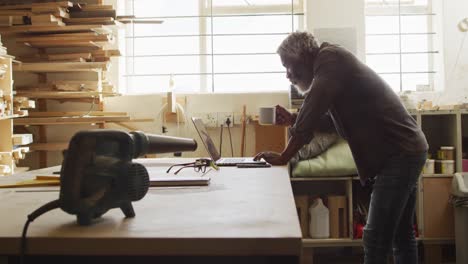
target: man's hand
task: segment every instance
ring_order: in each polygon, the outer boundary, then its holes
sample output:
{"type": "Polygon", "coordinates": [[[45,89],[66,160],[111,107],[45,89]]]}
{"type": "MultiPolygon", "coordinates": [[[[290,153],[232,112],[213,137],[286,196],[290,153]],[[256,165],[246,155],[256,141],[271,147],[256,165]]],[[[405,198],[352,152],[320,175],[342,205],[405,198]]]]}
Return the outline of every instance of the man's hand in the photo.
{"type": "Polygon", "coordinates": [[[283,159],[280,153],[274,152],[266,151],[268,152],[261,152],[257,154],[254,158],[255,161],[257,161],[263,158],[265,161],[273,165],[286,165],[288,161],[283,159]]]}
{"type": "Polygon", "coordinates": [[[275,109],[276,113],[276,119],[275,124],[277,125],[281,125],[290,126],[294,124],[295,120],[294,116],[287,110],[283,107],[279,105],[276,105],[275,109]]]}

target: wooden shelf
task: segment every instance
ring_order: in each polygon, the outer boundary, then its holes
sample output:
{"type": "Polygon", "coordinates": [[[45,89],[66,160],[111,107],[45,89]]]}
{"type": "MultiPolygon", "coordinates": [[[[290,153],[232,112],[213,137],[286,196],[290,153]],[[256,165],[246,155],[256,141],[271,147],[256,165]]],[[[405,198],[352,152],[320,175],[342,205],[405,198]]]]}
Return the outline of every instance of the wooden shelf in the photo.
{"type": "Polygon", "coordinates": [[[97,117],[51,117],[23,118],[19,118],[14,120],[14,126],[21,125],[58,125],[81,124],[102,124],[108,122],[127,122],[131,121],[129,116],[101,116],[97,117]]]}
{"type": "Polygon", "coordinates": [[[116,96],[120,95],[121,94],[102,92],[91,92],[87,91],[83,92],[65,91],[23,91],[19,90],[16,95],[23,96],[30,98],[53,99],[79,98],[93,98],[101,96],[107,97],[116,96]]]}
{"type": "Polygon", "coordinates": [[[291,177],[291,182],[298,182],[317,181],[336,181],[351,180],[356,176],[345,176],[335,177],[331,176],[327,177],[326,176],[324,177],[291,177]]]}
{"type": "Polygon", "coordinates": [[[6,26],[0,27],[0,34],[5,35],[3,34],[20,33],[60,33],[81,32],[95,32],[101,34],[108,34],[112,32],[109,26],[93,25],[81,25],[59,26],[39,26],[26,25],[22,26],[6,26]]]}
{"type": "Polygon", "coordinates": [[[31,151],[60,151],[64,150],[68,148],[68,142],[52,142],[48,143],[35,143],[28,145],[31,151]]]}
{"type": "Polygon", "coordinates": [[[451,178],[455,175],[453,174],[422,174],[422,177],[427,178],[439,178],[446,177],[451,178]]]}
{"type": "Polygon", "coordinates": [[[302,244],[303,248],[320,247],[342,247],[357,246],[361,246],[362,244],[362,240],[360,239],[340,238],[342,239],[319,239],[306,238],[302,239],[302,244]]]}
{"type": "Polygon", "coordinates": [[[29,113],[29,117],[70,117],[83,116],[87,114],[91,116],[128,116],[127,112],[109,112],[93,111],[89,112],[85,111],[73,111],[65,112],[59,111],[61,112],[31,112],[29,113]]]}
{"type": "Polygon", "coordinates": [[[73,72],[100,71],[100,70],[104,71],[108,70],[109,66],[109,62],[45,62],[41,63],[23,63],[13,66],[13,71],[32,72],[73,72]]]}
{"type": "MultiPolygon", "coordinates": [[[[353,247],[362,246],[363,241],[360,239],[341,238],[339,239],[322,239],[302,238],[302,244],[303,248],[327,247],[353,247]]],[[[425,244],[434,244],[438,245],[443,244],[452,244],[456,241],[452,238],[425,238],[417,237],[416,240],[425,244]]]]}

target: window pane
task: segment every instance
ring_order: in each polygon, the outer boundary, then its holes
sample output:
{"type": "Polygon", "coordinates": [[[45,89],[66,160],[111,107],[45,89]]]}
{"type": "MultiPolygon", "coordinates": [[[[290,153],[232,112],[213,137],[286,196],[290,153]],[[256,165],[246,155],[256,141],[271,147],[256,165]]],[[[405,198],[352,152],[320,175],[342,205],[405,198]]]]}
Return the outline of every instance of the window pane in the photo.
{"type": "Polygon", "coordinates": [[[219,75],[215,75],[215,87],[221,87],[223,88],[216,91],[221,92],[244,92],[277,91],[284,91],[290,88],[290,83],[286,78],[285,74],[221,74],[219,75]]]}
{"type": "Polygon", "coordinates": [[[240,34],[263,33],[283,33],[292,31],[291,24],[291,16],[279,15],[275,15],[271,16],[256,16],[234,17],[217,17],[213,18],[213,25],[214,23],[213,32],[215,34],[240,34]]]}
{"type": "Polygon", "coordinates": [[[134,3],[134,13],[135,17],[157,17],[180,16],[197,16],[198,14],[199,6],[198,1],[176,0],[132,0],[131,3],[134,3]]]}
{"type": "Polygon", "coordinates": [[[194,18],[164,18],[162,24],[127,24],[126,27],[127,36],[134,36],[138,37],[145,36],[177,35],[200,35],[200,25],[204,25],[208,28],[212,27],[211,26],[211,20],[208,18],[200,18],[196,17],[194,18]]]}
{"type": "Polygon", "coordinates": [[[380,73],[385,72],[399,72],[400,70],[400,60],[399,55],[367,55],[366,57],[366,61],[367,65],[373,69],[375,71],[380,73]]]}
{"type": "MultiPolygon", "coordinates": [[[[249,5],[255,6],[262,5],[266,6],[277,5],[289,5],[291,4],[291,0],[251,0],[247,1],[243,0],[213,0],[213,6],[251,6],[249,5]]],[[[295,4],[298,0],[294,0],[295,4]]]]}
{"type": "Polygon", "coordinates": [[[402,90],[407,90],[416,91],[417,86],[420,85],[430,85],[430,81],[429,80],[430,74],[403,74],[402,78],[403,82],[403,85],[402,90]]]}
{"type": "Polygon", "coordinates": [[[184,73],[189,74],[203,72],[211,72],[211,56],[204,56],[206,60],[207,65],[207,69],[202,70],[200,64],[201,56],[172,56],[168,57],[136,57],[134,60],[134,66],[135,74],[179,74],[184,73]]]}
{"type": "Polygon", "coordinates": [[[280,72],[286,71],[282,65],[280,58],[276,53],[271,55],[248,55],[226,56],[214,56],[215,73],[245,72],[269,72],[276,71],[274,72],[282,71],[280,72]]]}
{"type": "Polygon", "coordinates": [[[397,33],[399,32],[398,21],[398,16],[366,16],[365,20],[366,32],[368,34],[372,34],[393,33],[397,33]]]}
{"type": "Polygon", "coordinates": [[[132,40],[132,39],[127,40],[127,43],[133,41],[135,46],[134,50],[135,54],[132,54],[133,50],[128,50],[126,55],[133,55],[137,56],[148,55],[180,54],[200,54],[200,42],[203,38],[207,46],[207,50],[211,49],[211,44],[210,37],[151,37],[147,38],[140,38],[132,40]]]}
{"type": "Polygon", "coordinates": [[[403,54],[402,57],[402,71],[405,72],[418,72],[429,71],[429,55],[427,54],[403,54]]]}
{"type": "MultiPolygon", "coordinates": [[[[128,93],[134,93],[141,94],[152,93],[167,92],[169,88],[169,84],[170,76],[133,76],[127,78],[128,93]]],[[[206,79],[211,88],[211,75],[205,76],[193,75],[195,76],[173,76],[174,79],[176,92],[199,92],[201,89],[201,85],[202,77],[206,79]]]]}
{"type": "Polygon", "coordinates": [[[402,52],[424,52],[431,51],[429,48],[429,42],[432,38],[433,35],[403,35],[401,39],[402,43],[402,52]]]}
{"type": "Polygon", "coordinates": [[[401,32],[404,33],[421,33],[428,32],[430,31],[428,27],[428,17],[426,16],[402,16],[401,19],[401,32]]]}
{"type": "Polygon", "coordinates": [[[275,53],[278,47],[282,41],[287,35],[277,35],[273,36],[214,36],[214,54],[225,53],[275,53]]]}
{"type": "Polygon", "coordinates": [[[399,36],[367,36],[366,39],[366,47],[367,53],[381,53],[386,52],[384,53],[395,52],[399,52],[399,36]]]}

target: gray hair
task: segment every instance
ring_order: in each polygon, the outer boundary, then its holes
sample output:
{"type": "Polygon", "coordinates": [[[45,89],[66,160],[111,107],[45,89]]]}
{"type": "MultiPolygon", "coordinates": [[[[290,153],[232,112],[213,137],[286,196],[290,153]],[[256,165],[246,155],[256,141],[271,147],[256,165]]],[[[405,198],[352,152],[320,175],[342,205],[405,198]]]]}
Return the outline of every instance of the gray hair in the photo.
{"type": "Polygon", "coordinates": [[[305,58],[309,55],[314,53],[319,47],[318,41],[316,39],[310,32],[302,31],[302,32],[298,31],[290,34],[288,36],[280,45],[277,50],[277,52],[281,57],[285,56],[296,59],[305,58]]]}

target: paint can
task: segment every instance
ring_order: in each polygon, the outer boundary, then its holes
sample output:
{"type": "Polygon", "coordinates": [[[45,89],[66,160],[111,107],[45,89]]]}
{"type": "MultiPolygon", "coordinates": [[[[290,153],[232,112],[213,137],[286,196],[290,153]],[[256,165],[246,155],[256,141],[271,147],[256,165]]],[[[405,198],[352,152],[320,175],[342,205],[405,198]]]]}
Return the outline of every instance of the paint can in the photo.
{"type": "Polygon", "coordinates": [[[454,174],[455,170],[455,161],[453,160],[441,160],[441,173],[444,174],[454,174]]]}
{"type": "Polygon", "coordinates": [[[454,149],[456,149],[452,146],[441,146],[437,153],[438,159],[443,160],[454,160],[454,155],[455,157],[454,149]]]}

